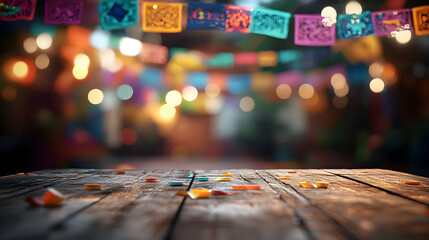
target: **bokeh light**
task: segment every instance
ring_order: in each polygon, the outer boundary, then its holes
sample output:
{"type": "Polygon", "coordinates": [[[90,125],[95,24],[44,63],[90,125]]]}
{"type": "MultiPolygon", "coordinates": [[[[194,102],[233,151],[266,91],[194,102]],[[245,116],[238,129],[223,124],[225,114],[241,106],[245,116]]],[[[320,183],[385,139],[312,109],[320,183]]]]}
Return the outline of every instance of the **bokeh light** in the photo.
{"type": "Polygon", "coordinates": [[[185,99],[187,101],[191,101],[195,100],[198,96],[198,90],[193,86],[187,86],[183,89],[182,93],[183,95],[183,99],[185,99]]]}
{"type": "Polygon", "coordinates": [[[97,105],[103,102],[104,96],[103,92],[99,89],[93,89],[89,91],[88,95],[88,99],[91,104],[97,105]]]}
{"type": "Polygon", "coordinates": [[[336,23],[337,12],[336,11],[333,7],[329,6],[325,7],[324,7],[321,12],[321,16],[323,17],[322,22],[324,25],[325,26],[331,26],[336,23]]]}
{"type": "Polygon", "coordinates": [[[4,100],[9,101],[11,101],[15,99],[17,95],[17,93],[16,89],[12,86],[6,86],[6,87],[2,89],[1,93],[1,97],[2,96],[4,100]]]}
{"type": "Polygon", "coordinates": [[[137,139],[137,134],[135,130],[131,128],[124,128],[120,133],[120,139],[122,143],[122,144],[127,145],[131,145],[135,143],[137,139]]]}
{"type": "Polygon", "coordinates": [[[102,29],[98,29],[94,31],[93,31],[90,37],[90,44],[94,47],[100,50],[106,49],[109,45],[109,32],[105,31],[100,30],[102,29]]]}
{"type": "Polygon", "coordinates": [[[384,70],[384,66],[383,63],[379,62],[375,62],[371,64],[368,71],[370,75],[374,78],[382,76],[384,70]]]}
{"type": "Polygon", "coordinates": [[[74,65],[79,68],[88,68],[90,63],[90,61],[89,57],[85,54],[81,53],[81,54],[76,55],[74,59],[74,65]]]}
{"type": "Polygon", "coordinates": [[[339,89],[344,88],[345,85],[347,85],[346,79],[344,75],[340,73],[336,73],[332,75],[331,80],[331,84],[334,89],[339,89]]]}
{"type": "Polygon", "coordinates": [[[239,105],[241,110],[245,112],[249,112],[253,110],[255,106],[255,102],[251,97],[247,96],[242,98],[241,99],[239,105]]]}
{"type": "Polygon", "coordinates": [[[37,51],[37,47],[36,38],[32,37],[28,37],[30,38],[25,39],[23,43],[23,47],[26,52],[29,53],[33,53],[37,51]]]}
{"type": "Polygon", "coordinates": [[[401,44],[405,44],[409,42],[411,40],[412,36],[412,34],[410,30],[403,30],[405,31],[400,31],[395,33],[395,38],[397,42],[401,44]]]}
{"type": "Polygon", "coordinates": [[[223,104],[223,98],[220,96],[216,96],[218,97],[210,97],[205,99],[204,106],[207,113],[212,114],[217,114],[221,111],[223,104]]]}
{"type": "Polygon", "coordinates": [[[360,15],[362,12],[362,7],[360,3],[356,1],[351,1],[347,3],[345,10],[346,14],[355,14],[360,15]]]}
{"type": "Polygon", "coordinates": [[[35,60],[35,64],[37,68],[43,70],[41,69],[46,69],[49,65],[50,64],[50,60],[48,56],[49,55],[43,54],[41,54],[37,56],[35,60]]]}
{"type": "Polygon", "coordinates": [[[133,95],[134,92],[132,87],[131,86],[127,84],[122,84],[124,85],[119,86],[117,90],[117,94],[120,99],[122,100],[126,100],[130,99],[133,95]]]}
{"type": "Polygon", "coordinates": [[[335,108],[341,109],[347,106],[348,102],[348,98],[346,97],[342,97],[334,96],[333,100],[333,104],[335,108]]]}
{"type": "Polygon", "coordinates": [[[13,70],[12,68],[14,75],[18,78],[25,78],[27,76],[28,72],[28,65],[23,61],[17,61],[13,66],[13,70]]]}
{"type": "Polygon", "coordinates": [[[74,77],[78,80],[82,80],[86,78],[88,74],[88,68],[80,68],[76,66],[75,65],[72,71],[74,77]]]}
{"type": "Polygon", "coordinates": [[[41,33],[41,34],[37,36],[36,42],[38,47],[43,50],[48,49],[52,44],[52,36],[48,33],[41,33]]]}
{"type": "Polygon", "coordinates": [[[168,120],[173,118],[174,117],[176,113],[176,109],[174,107],[167,104],[165,104],[161,106],[159,111],[161,118],[168,120]]]}
{"type": "Polygon", "coordinates": [[[334,88],[334,92],[336,96],[341,97],[342,97],[346,96],[349,92],[349,87],[347,84],[345,85],[341,88],[334,88]]]}
{"type": "Polygon", "coordinates": [[[302,99],[311,99],[309,98],[313,97],[315,91],[314,90],[313,86],[309,84],[303,84],[299,87],[298,91],[299,95],[302,99]]]}
{"type": "Polygon", "coordinates": [[[122,38],[121,39],[119,45],[119,50],[121,53],[122,54],[126,56],[137,56],[140,52],[142,47],[142,43],[138,40],[132,38],[124,37],[122,38]]]}
{"type": "Polygon", "coordinates": [[[287,99],[291,96],[292,92],[292,90],[290,86],[286,84],[279,84],[281,85],[277,86],[276,91],[277,96],[281,99],[287,99]]]}
{"type": "Polygon", "coordinates": [[[369,85],[370,88],[372,92],[377,93],[379,93],[383,91],[385,86],[385,85],[382,79],[378,78],[373,78],[375,79],[372,79],[369,85]]]}
{"type": "Polygon", "coordinates": [[[167,93],[165,97],[165,100],[167,104],[173,107],[179,106],[181,104],[182,100],[182,95],[176,90],[172,90],[167,93]]]}
{"type": "Polygon", "coordinates": [[[220,93],[220,89],[218,85],[214,83],[210,83],[206,86],[205,90],[205,94],[209,97],[213,98],[217,97],[220,93]]]}

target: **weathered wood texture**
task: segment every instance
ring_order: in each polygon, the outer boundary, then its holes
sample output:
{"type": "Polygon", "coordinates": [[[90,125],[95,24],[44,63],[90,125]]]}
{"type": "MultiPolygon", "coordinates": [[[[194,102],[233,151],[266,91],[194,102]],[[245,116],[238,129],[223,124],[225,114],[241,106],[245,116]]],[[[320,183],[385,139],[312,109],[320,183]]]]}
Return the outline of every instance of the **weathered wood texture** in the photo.
{"type": "Polygon", "coordinates": [[[429,239],[429,179],[404,173],[378,169],[341,170],[337,169],[317,170],[297,170],[293,174],[286,170],[198,170],[193,172],[188,170],[127,170],[125,175],[118,175],[112,170],[65,169],[38,171],[36,176],[23,175],[5,178],[0,178],[0,239],[180,239],[312,239],[429,239]],[[215,196],[205,199],[192,199],[174,195],[176,191],[197,188],[219,189],[248,184],[261,184],[262,190],[238,191],[235,195],[215,196]],[[42,195],[47,187],[53,187],[66,195],[66,199],[59,207],[30,207],[24,200],[27,196],[42,195]],[[331,183],[327,189],[303,189],[298,184],[303,181],[313,182],[322,181],[331,183]],[[232,172],[231,181],[224,182],[214,181],[224,172],[232,172]],[[102,190],[84,190],[85,183],[95,183],[102,184],[102,190]],[[185,180],[185,186],[168,186],[170,180],[185,180]],[[421,185],[405,185],[402,180],[419,180],[421,185]],[[143,180],[148,176],[158,177],[158,182],[148,183],[143,180]],[[206,175],[211,179],[207,182],[198,181],[197,176],[206,175]],[[278,180],[282,176],[289,176],[289,180],[278,180]],[[195,174],[193,178],[186,178],[191,173],[195,174]]]}

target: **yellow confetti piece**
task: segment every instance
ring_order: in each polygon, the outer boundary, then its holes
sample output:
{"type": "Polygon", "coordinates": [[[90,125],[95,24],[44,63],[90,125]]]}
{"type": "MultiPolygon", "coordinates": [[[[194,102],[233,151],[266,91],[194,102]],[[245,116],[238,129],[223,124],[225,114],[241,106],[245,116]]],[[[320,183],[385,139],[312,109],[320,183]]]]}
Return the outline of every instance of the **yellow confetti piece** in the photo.
{"type": "Polygon", "coordinates": [[[210,195],[210,190],[208,189],[190,189],[192,190],[188,193],[192,199],[204,198],[208,198],[210,195]]]}
{"type": "Polygon", "coordinates": [[[404,182],[403,180],[404,184],[413,185],[420,185],[420,181],[408,180],[404,180],[404,182]]]}
{"type": "Polygon", "coordinates": [[[84,185],[86,190],[101,190],[102,187],[101,184],[86,184],[84,185]]]}
{"type": "Polygon", "coordinates": [[[219,177],[214,179],[217,181],[230,181],[231,177],[219,177]]]}
{"type": "Polygon", "coordinates": [[[17,176],[25,175],[25,173],[16,173],[18,174],[14,174],[17,176]]]}
{"type": "Polygon", "coordinates": [[[163,3],[143,2],[143,6],[142,17],[143,21],[142,26],[143,31],[148,32],[158,32],[173,33],[182,31],[182,4],[176,3],[163,3]]]}
{"type": "Polygon", "coordinates": [[[306,182],[300,182],[299,185],[300,186],[304,188],[314,188],[314,186],[313,185],[306,182]]]}
{"type": "Polygon", "coordinates": [[[178,193],[177,191],[175,195],[180,196],[190,197],[187,191],[178,191],[178,193]]]}
{"type": "Polygon", "coordinates": [[[287,180],[291,178],[289,177],[284,176],[282,177],[278,177],[279,180],[287,180]]]}
{"type": "Polygon", "coordinates": [[[329,184],[328,182],[316,182],[316,187],[319,188],[328,188],[329,184]]]}
{"type": "Polygon", "coordinates": [[[232,173],[230,172],[226,172],[221,174],[224,176],[232,176],[232,173]]]}

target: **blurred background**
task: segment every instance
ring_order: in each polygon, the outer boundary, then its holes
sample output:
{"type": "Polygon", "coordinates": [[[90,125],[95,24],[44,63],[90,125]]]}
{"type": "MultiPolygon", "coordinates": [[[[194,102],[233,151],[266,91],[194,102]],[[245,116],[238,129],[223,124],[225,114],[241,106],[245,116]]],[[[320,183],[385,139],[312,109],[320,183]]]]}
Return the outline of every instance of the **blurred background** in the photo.
{"type": "MultiPolygon", "coordinates": [[[[417,37],[414,33],[395,36],[370,36],[336,41],[336,45],[329,47],[298,46],[294,44],[294,21],[292,16],[289,26],[289,34],[286,40],[255,34],[228,33],[217,31],[186,31],[187,6],[183,10],[183,31],[179,33],[158,33],[142,32],[141,19],[138,24],[124,29],[104,31],[100,27],[96,0],[84,1],[84,12],[81,25],[47,25],[43,23],[44,1],[38,0],[34,21],[0,22],[1,37],[0,42],[0,155],[1,175],[50,168],[155,168],[159,169],[298,168],[385,168],[429,176],[429,35],[417,37]]],[[[232,0],[212,1],[206,3],[224,3],[247,7],[261,6],[297,14],[319,14],[327,7],[333,7],[335,14],[344,14],[348,11],[372,11],[407,8],[424,5],[424,1],[386,0],[357,1],[347,7],[350,1],[336,0],[232,0]]]]}

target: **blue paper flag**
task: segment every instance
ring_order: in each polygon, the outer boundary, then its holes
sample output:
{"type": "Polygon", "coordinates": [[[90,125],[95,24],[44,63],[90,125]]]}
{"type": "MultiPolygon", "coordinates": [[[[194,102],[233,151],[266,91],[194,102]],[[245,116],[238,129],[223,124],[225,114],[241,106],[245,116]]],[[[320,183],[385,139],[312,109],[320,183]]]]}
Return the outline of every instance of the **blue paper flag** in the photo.
{"type": "Polygon", "coordinates": [[[232,75],[228,75],[227,87],[228,91],[232,94],[241,94],[251,89],[251,79],[250,75],[246,74],[230,74],[232,75]]]}
{"type": "Polygon", "coordinates": [[[188,74],[188,83],[196,88],[201,90],[206,88],[208,81],[208,73],[204,72],[193,72],[188,74]]]}
{"type": "Polygon", "coordinates": [[[363,11],[360,15],[352,14],[339,14],[337,23],[337,27],[338,31],[337,33],[339,38],[342,39],[355,37],[362,36],[374,35],[375,31],[370,11],[363,11]]]}
{"type": "Polygon", "coordinates": [[[101,0],[98,4],[98,12],[99,12],[101,28],[104,30],[110,30],[124,28],[134,25],[138,23],[138,0],[101,0]]]}
{"type": "Polygon", "coordinates": [[[288,29],[289,21],[291,14],[287,12],[262,8],[257,7],[253,9],[250,27],[250,32],[253,33],[265,35],[283,39],[286,39],[288,34],[288,29]]]}
{"type": "Polygon", "coordinates": [[[148,87],[156,88],[160,88],[162,84],[162,70],[157,68],[149,68],[147,67],[141,71],[139,75],[139,80],[142,85],[148,87]]]}
{"type": "Polygon", "coordinates": [[[214,30],[225,31],[226,9],[226,4],[211,4],[194,2],[190,2],[188,6],[188,15],[187,30],[214,30]]]}

